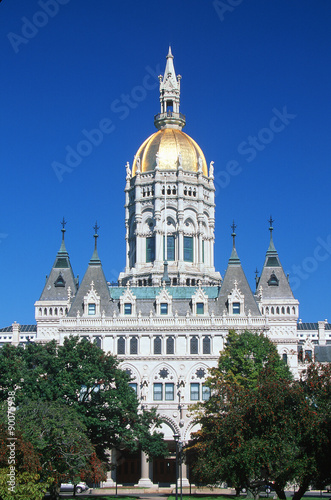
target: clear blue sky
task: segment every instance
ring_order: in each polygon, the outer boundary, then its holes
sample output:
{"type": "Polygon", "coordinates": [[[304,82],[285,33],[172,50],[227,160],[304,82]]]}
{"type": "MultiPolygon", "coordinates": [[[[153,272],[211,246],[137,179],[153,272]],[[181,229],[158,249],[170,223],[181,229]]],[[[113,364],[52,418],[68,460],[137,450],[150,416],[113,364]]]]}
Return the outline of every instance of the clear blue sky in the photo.
{"type": "Polygon", "coordinates": [[[223,275],[231,252],[231,225],[233,218],[237,225],[237,250],[252,288],[255,268],[261,269],[269,242],[268,219],[271,213],[275,221],[274,241],[285,271],[290,273],[295,295],[300,302],[300,317],[304,321],[330,320],[331,244],[330,207],[331,150],[330,146],[331,4],[326,0],[223,0],[216,9],[213,0],[124,1],[88,0],[4,0],[0,3],[1,97],[1,131],[0,135],[1,189],[0,247],[1,263],[1,327],[9,325],[15,320],[23,324],[34,324],[34,303],[39,297],[61,242],[60,222],[63,216],[68,220],[66,242],[74,272],[82,278],[93,251],[93,226],[96,220],[100,226],[99,253],[108,281],[115,280],[125,264],[124,192],[126,160],[131,162],[140,144],[154,131],[153,116],[159,112],[159,93],[155,76],[164,71],[168,44],[172,46],[176,72],[182,75],[181,109],[188,121],[184,131],[196,140],[204,152],[207,162],[214,160],[217,188],[215,265],[223,275]],[[85,154],[77,165],[57,176],[52,166],[56,162],[66,165],[67,147],[77,150],[77,144],[85,154]],[[101,126],[108,132],[94,137],[96,145],[87,147],[85,134],[101,126]]]}

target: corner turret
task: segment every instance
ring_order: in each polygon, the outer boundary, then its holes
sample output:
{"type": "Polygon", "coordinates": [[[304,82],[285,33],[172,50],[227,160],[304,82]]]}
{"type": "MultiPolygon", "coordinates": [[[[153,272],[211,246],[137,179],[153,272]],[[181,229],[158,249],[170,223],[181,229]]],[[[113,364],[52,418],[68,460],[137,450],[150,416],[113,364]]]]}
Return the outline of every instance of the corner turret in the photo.
{"type": "Polygon", "coordinates": [[[61,224],[62,240],[61,245],[50,273],[46,278],[46,282],[40,298],[35,304],[35,316],[37,323],[37,334],[39,338],[52,338],[53,333],[57,332],[59,322],[62,317],[66,315],[70,307],[70,304],[78,289],[78,277],[75,279],[69,257],[65,244],[65,228],[66,222],[63,217],[61,224]]]}

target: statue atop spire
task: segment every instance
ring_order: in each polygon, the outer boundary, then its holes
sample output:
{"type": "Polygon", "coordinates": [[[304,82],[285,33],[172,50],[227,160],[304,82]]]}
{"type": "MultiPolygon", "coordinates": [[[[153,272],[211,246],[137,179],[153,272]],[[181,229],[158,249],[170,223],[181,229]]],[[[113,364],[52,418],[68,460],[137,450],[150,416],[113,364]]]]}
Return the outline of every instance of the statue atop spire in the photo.
{"type": "Polygon", "coordinates": [[[179,113],[180,97],[180,83],[181,77],[180,75],[176,76],[173,61],[173,57],[170,45],[169,48],[164,76],[159,75],[160,87],[160,96],[161,112],[155,117],[154,123],[157,129],[174,128],[181,130],[185,124],[185,116],[179,113]]]}

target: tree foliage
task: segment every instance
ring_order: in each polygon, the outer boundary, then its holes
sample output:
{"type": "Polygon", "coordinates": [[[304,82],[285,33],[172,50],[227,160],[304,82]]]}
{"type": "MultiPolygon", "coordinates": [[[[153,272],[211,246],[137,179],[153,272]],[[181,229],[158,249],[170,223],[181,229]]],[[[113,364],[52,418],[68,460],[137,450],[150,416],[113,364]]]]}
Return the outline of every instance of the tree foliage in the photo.
{"type": "Polygon", "coordinates": [[[237,334],[231,333],[225,352],[221,354],[218,367],[213,370],[209,383],[212,388],[212,394],[210,399],[196,408],[197,420],[200,424],[201,428],[196,434],[188,451],[196,479],[202,482],[214,484],[222,480],[236,487],[238,491],[245,486],[256,498],[261,485],[272,484],[280,498],[285,498],[284,490],[287,482],[294,481],[299,483],[300,487],[295,500],[299,499],[310,484],[313,484],[316,478],[325,483],[327,476],[322,465],[323,459],[330,465],[330,370],[319,367],[310,368],[305,381],[292,381],[287,369],[282,369],[282,363],[270,341],[263,337],[246,332],[240,340],[237,334]]]}
{"type": "Polygon", "coordinates": [[[108,354],[91,342],[74,337],[65,338],[63,345],[58,345],[54,340],[46,344],[28,343],[25,348],[6,345],[0,351],[0,401],[5,401],[9,391],[15,390],[15,401],[19,411],[19,419],[26,438],[40,454],[42,473],[47,469],[55,479],[55,485],[66,471],[70,479],[78,478],[78,473],[97,482],[100,478],[104,479],[104,464],[109,460],[108,451],[112,448],[122,449],[126,448],[134,452],[140,447],[149,456],[165,455],[166,449],[162,434],[150,430],[161,425],[155,410],[140,411],[136,394],[129,384],[130,376],[119,368],[119,362],[112,355],[108,354]]]}
{"type": "Polygon", "coordinates": [[[230,330],[228,335],[225,349],[221,352],[218,363],[218,367],[212,369],[211,372],[212,377],[225,382],[245,387],[256,387],[257,380],[266,366],[270,368],[268,373],[277,379],[292,380],[292,375],[287,365],[281,360],[276,347],[266,336],[261,333],[252,333],[248,331],[241,333],[230,330]]]}

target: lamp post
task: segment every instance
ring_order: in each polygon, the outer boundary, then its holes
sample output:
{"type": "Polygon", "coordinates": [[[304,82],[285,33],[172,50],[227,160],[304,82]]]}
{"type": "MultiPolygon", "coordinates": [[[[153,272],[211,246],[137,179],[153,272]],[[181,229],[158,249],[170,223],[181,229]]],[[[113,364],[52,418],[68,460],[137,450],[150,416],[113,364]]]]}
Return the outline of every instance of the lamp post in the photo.
{"type": "Polygon", "coordinates": [[[174,437],[176,448],[176,491],[176,500],[178,500],[178,461],[179,437],[180,437],[178,433],[174,433],[174,437]]]}

